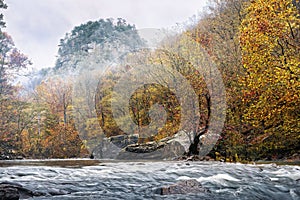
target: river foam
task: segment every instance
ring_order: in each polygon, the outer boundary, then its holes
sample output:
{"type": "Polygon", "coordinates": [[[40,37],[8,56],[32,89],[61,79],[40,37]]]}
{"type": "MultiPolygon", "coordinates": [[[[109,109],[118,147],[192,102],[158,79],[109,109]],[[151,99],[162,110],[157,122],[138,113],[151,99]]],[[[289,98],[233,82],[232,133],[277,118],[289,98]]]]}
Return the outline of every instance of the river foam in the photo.
{"type": "Polygon", "coordinates": [[[0,167],[0,182],[6,181],[18,183],[31,190],[46,192],[50,190],[56,191],[57,190],[67,191],[69,194],[57,196],[39,197],[34,199],[163,199],[249,199],[300,199],[300,171],[298,166],[251,165],[211,162],[171,162],[167,161],[157,162],[114,162],[98,162],[91,165],[82,165],[54,166],[30,166],[28,162],[25,166],[21,166],[0,167]],[[175,183],[181,180],[186,180],[189,179],[195,179],[202,184],[203,187],[209,189],[210,193],[178,195],[162,196],[154,192],[157,188],[175,183]]]}

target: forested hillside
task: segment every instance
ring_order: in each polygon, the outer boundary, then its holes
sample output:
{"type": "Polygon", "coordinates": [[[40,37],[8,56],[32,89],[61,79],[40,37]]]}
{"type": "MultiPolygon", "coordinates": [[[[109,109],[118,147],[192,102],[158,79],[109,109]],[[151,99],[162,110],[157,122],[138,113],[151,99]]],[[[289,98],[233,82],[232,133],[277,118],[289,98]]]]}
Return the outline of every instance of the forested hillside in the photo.
{"type": "Polygon", "coordinates": [[[74,28],[71,32],[66,34],[65,38],[60,40],[58,55],[55,67],[55,70],[65,69],[65,71],[71,71],[75,69],[80,70],[86,69],[91,70],[96,67],[95,64],[103,65],[109,62],[112,62],[122,55],[119,54],[132,50],[137,49],[144,46],[143,42],[140,38],[134,26],[126,23],[125,19],[119,18],[115,23],[113,19],[101,19],[98,21],[90,21],[74,28]]]}
{"type": "Polygon", "coordinates": [[[199,24],[195,30],[195,34],[206,39],[202,41],[203,45],[212,52],[212,56],[216,60],[223,75],[223,79],[226,85],[228,110],[226,123],[219,143],[215,148],[216,154],[234,160],[278,159],[299,154],[300,143],[299,96],[299,75],[300,59],[299,55],[300,39],[299,31],[300,25],[299,17],[300,7],[297,1],[249,1],[230,0],[217,4],[212,10],[212,14],[207,15],[199,24]]]}

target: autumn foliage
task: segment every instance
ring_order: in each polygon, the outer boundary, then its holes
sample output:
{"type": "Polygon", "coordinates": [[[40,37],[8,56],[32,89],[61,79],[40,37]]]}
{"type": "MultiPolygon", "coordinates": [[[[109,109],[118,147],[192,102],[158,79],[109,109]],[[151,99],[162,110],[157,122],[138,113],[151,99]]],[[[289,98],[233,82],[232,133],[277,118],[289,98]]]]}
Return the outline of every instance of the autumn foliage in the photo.
{"type": "MultiPolygon", "coordinates": [[[[208,55],[221,73],[226,90],[226,121],[217,143],[209,155],[214,158],[229,161],[237,161],[287,158],[300,153],[300,111],[299,107],[300,85],[300,1],[288,0],[220,0],[209,0],[207,9],[196,24],[184,31],[174,40],[167,38],[156,51],[146,50],[126,55],[126,59],[132,60],[131,65],[118,65],[107,70],[101,80],[96,79],[97,73],[86,77],[82,76],[76,86],[72,74],[63,73],[70,69],[74,73],[76,67],[83,67],[77,71],[92,70],[95,63],[110,62],[117,56],[115,49],[129,49],[144,46],[135,28],[119,18],[116,25],[112,20],[100,20],[96,22],[89,22],[81,26],[75,27],[73,31],[60,41],[59,56],[54,69],[47,72],[46,77],[30,90],[14,84],[15,75],[31,64],[30,60],[16,48],[11,37],[2,30],[5,24],[0,16],[0,152],[16,151],[26,157],[37,158],[57,158],[86,157],[88,153],[87,148],[96,147],[99,138],[126,134],[118,127],[110,105],[114,102],[114,86],[124,74],[139,65],[156,66],[174,76],[171,72],[175,70],[185,78],[193,89],[198,99],[191,112],[199,106],[200,114],[181,125],[182,109],[175,91],[160,84],[147,84],[137,89],[131,96],[128,107],[131,118],[138,128],[133,134],[142,134],[143,127],[151,125],[151,106],[159,105],[166,118],[163,126],[157,129],[157,134],[138,139],[140,143],[159,140],[175,134],[183,127],[190,132],[196,133],[208,124],[209,118],[210,95],[206,84],[215,81],[210,79],[204,80],[202,73],[196,70],[191,61],[204,59],[208,55]],[[204,49],[207,54],[203,54],[196,48],[191,50],[188,40],[193,41],[204,49]],[[103,42],[98,34],[102,34],[103,38],[114,40],[113,46],[103,42]],[[131,32],[125,41],[121,39],[125,36],[123,29],[131,32]],[[107,32],[98,30],[103,26],[109,27],[107,32]],[[91,88],[96,80],[98,87],[96,91],[91,88]],[[110,33],[118,33],[111,38],[110,33]],[[105,52],[97,57],[101,51],[105,52]]],[[[164,78],[159,71],[152,73],[158,81],[163,81],[164,78]]],[[[138,82],[139,76],[131,79],[132,83],[138,82]]],[[[1,3],[2,9],[6,9],[5,4],[1,3]]],[[[184,96],[188,98],[190,94],[186,92],[184,96]]],[[[158,120],[165,120],[162,116],[158,120]]]]}

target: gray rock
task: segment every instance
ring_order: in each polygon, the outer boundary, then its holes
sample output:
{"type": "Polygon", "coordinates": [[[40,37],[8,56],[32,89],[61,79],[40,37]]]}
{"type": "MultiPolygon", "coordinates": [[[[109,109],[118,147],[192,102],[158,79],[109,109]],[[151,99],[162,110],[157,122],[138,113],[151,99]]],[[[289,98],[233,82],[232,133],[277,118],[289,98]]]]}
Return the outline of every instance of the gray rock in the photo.
{"type": "Polygon", "coordinates": [[[19,199],[19,198],[24,199],[36,196],[42,196],[46,194],[44,193],[33,191],[30,190],[17,183],[9,182],[3,182],[1,183],[0,184],[0,199],[10,200],[19,199]]]}
{"type": "Polygon", "coordinates": [[[181,194],[196,193],[204,193],[211,192],[207,189],[202,187],[201,183],[194,179],[190,179],[188,180],[184,180],[180,181],[175,184],[167,186],[162,187],[156,190],[156,193],[163,195],[181,194]]]}
{"type": "Polygon", "coordinates": [[[178,142],[177,141],[173,141],[171,142],[152,142],[144,144],[138,144],[130,145],[122,149],[119,153],[116,158],[122,160],[171,160],[182,155],[185,151],[184,147],[178,142]]]}
{"type": "Polygon", "coordinates": [[[1,185],[0,190],[0,199],[7,200],[19,200],[20,196],[20,195],[17,188],[11,187],[2,187],[1,185]]]}
{"type": "Polygon", "coordinates": [[[139,136],[138,134],[134,134],[132,135],[122,135],[114,136],[109,138],[110,142],[117,146],[117,147],[122,148],[126,147],[126,146],[134,144],[138,142],[138,138],[139,136]]]}
{"type": "Polygon", "coordinates": [[[159,143],[155,142],[147,142],[149,143],[139,144],[132,144],[125,147],[125,150],[129,152],[138,153],[150,153],[166,146],[166,143],[162,143],[162,142],[159,143]]]}
{"type": "Polygon", "coordinates": [[[111,142],[109,138],[104,138],[100,143],[99,145],[94,148],[93,153],[94,158],[99,159],[115,159],[119,152],[120,152],[121,148],[118,147],[111,142]]]}
{"type": "Polygon", "coordinates": [[[69,194],[71,193],[65,190],[58,189],[52,188],[51,188],[47,191],[50,195],[54,196],[59,195],[64,195],[69,194]]]}
{"type": "Polygon", "coordinates": [[[114,136],[107,138],[103,138],[99,144],[93,151],[93,158],[100,159],[115,159],[118,154],[121,150],[121,149],[127,147],[125,146],[131,145],[137,143],[138,139],[138,135],[117,135],[119,136],[114,136]]]}
{"type": "Polygon", "coordinates": [[[193,155],[191,156],[183,156],[176,159],[178,160],[193,161],[212,161],[215,159],[213,159],[208,156],[201,156],[197,155],[193,155]]]}
{"type": "Polygon", "coordinates": [[[183,146],[181,142],[177,141],[178,138],[174,137],[168,137],[161,140],[157,142],[150,142],[143,144],[138,144],[139,134],[133,135],[123,135],[115,136],[108,138],[104,138],[100,143],[93,151],[93,158],[100,159],[110,159],[133,160],[142,160],[147,159],[160,160],[162,159],[167,160],[171,160],[175,158],[183,155],[186,150],[183,146]]]}

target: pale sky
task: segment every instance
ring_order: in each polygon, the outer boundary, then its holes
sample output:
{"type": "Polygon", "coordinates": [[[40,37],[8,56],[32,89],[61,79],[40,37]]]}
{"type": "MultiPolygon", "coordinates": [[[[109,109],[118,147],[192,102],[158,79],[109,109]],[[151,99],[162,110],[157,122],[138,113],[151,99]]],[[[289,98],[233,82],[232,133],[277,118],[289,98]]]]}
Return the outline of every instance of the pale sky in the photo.
{"type": "Polygon", "coordinates": [[[17,47],[32,60],[34,68],[54,67],[54,65],[57,53],[59,40],[64,37],[65,33],[71,31],[74,27],[91,20],[93,21],[102,18],[112,18],[116,19],[120,17],[126,20],[128,23],[136,25],[137,29],[150,28],[169,28],[176,25],[176,23],[184,23],[191,17],[201,11],[206,4],[206,0],[5,0],[8,6],[7,11],[4,11],[4,18],[7,28],[5,29],[12,37],[17,47]]]}

